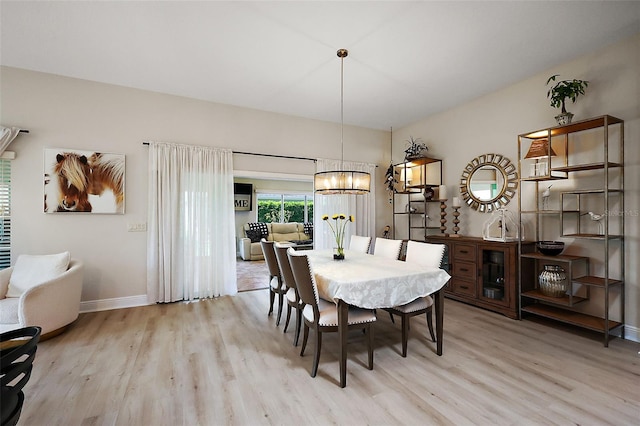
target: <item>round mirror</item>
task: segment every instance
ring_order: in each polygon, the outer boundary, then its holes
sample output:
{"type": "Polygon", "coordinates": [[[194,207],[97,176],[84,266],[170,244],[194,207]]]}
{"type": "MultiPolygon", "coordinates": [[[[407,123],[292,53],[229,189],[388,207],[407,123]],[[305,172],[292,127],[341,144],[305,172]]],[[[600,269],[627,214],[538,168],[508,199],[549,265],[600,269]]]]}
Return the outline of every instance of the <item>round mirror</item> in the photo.
{"type": "Polygon", "coordinates": [[[515,194],[518,183],[518,175],[515,167],[508,158],[497,154],[484,154],[473,159],[465,168],[462,174],[460,185],[460,193],[467,205],[481,212],[490,212],[505,206],[515,194]]]}

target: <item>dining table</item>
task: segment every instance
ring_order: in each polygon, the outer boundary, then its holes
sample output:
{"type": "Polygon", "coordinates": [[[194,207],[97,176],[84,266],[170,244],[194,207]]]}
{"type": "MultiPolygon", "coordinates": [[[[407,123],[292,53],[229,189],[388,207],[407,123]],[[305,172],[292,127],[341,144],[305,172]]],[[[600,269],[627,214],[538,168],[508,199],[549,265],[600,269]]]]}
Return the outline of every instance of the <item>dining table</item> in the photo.
{"type": "Polygon", "coordinates": [[[443,346],[443,305],[444,301],[443,288],[451,277],[445,270],[369,254],[347,250],[343,260],[333,260],[333,250],[316,249],[305,252],[315,279],[319,296],[324,299],[336,303],[338,312],[338,327],[340,354],[340,387],[346,387],[348,305],[369,309],[380,309],[403,305],[418,298],[431,295],[434,299],[436,322],[436,354],[442,356],[443,346]]]}

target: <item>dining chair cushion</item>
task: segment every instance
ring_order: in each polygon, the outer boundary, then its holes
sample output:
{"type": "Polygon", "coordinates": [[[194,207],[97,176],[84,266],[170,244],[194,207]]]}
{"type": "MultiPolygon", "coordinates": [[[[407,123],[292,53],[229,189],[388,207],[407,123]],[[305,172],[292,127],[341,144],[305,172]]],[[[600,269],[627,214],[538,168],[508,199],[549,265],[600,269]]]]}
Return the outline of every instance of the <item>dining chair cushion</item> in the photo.
{"type": "Polygon", "coordinates": [[[43,283],[59,276],[66,272],[69,266],[70,256],[69,251],[57,254],[43,255],[20,255],[17,260],[10,278],[6,298],[20,297],[26,291],[43,283]]]}
{"type": "Polygon", "coordinates": [[[394,310],[404,313],[414,312],[425,309],[433,305],[433,300],[429,295],[424,297],[420,297],[413,301],[403,305],[394,307],[394,310]]]}
{"type": "Polygon", "coordinates": [[[272,289],[276,290],[278,289],[278,285],[280,284],[280,288],[284,288],[284,282],[279,282],[278,277],[272,277],[271,282],[270,280],[270,285],[272,289]]]}
{"type": "MultiPolygon", "coordinates": [[[[318,305],[320,317],[318,321],[318,325],[323,326],[338,326],[338,313],[336,305],[321,298],[318,305]]],[[[374,310],[362,309],[354,307],[349,307],[348,312],[348,324],[362,324],[376,321],[376,316],[374,310]]],[[[303,316],[309,321],[314,321],[314,315],[312,306],[306,305],[303,310],[303,316]]]]}
{"type": "Polygon", "coordinates": [[[289,288],[287,291],[286,296],[287,300],[292,303],[294,303],[296,302],[296,298],[295,289],[293,288],[289,288]]]}
{"type": "Polygon", "coordinates": [[[429,267],[436,268],[440,267],[445,250],[445,244],[437,244],[412,241],[407,242],[406,261],[410,263],[414,263],[429,267]]]}
{"type": "Polygon", "coordinates": [[[374,251],[374,255],[388,258],[397,260],[400,256],[400,252],[402,247],[402,240],[394,240],[382,238],[377,237],[375,242],[374,251]]]}
{"type": "Polygon", "coordinates": [[[363,253],[368,253],[370,247],[371,241],[371,237],[367,237],[355,235],[352,235],[350,241],[349,250],[358,252],[363,253]]]}

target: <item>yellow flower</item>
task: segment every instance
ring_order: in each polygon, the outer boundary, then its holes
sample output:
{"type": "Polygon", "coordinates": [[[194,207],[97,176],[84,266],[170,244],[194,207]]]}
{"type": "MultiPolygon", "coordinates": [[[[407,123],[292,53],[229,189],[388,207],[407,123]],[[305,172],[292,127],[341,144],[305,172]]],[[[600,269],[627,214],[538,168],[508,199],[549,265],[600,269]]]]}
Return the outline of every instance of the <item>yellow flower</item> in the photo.
{"type": "Polygon", "coordinates": [[[355,219],[353,215],[350,215],[349,217],[349,221],[351,222],[355,222],[355,219]]]}
{"type": "Polygon", "coordinates": [[[339,216],[338,214],[334,214],[332,217],[333,220],[337,220],[339,216]]]}
{"type": "Polygon", "coordinates": [[[325,215],[322,216],[322,220],[328,220],[329,216],[325,214],[325,215]]]}
{"type": "Polygon", "coordinates": [[[346,219],[346,215],[344,213],[340,213],[342,214],[339,214],[339,218],[343,220],[346,219]]]}

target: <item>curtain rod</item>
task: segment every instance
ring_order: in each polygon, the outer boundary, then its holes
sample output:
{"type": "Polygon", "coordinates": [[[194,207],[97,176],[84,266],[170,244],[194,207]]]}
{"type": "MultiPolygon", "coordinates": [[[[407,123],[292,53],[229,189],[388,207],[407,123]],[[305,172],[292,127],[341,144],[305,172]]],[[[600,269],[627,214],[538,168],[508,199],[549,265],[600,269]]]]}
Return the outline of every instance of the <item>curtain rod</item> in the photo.
{"type": "MultiPolygon", "coordinates": [[[[291,159],[304,160],[316,162],[317,160],[313,158],[303,157],[290,156],[270,154],[257,153],[238,151],[233,151],[232,150],[233,154],[247,155],[260,156],[278,158],[291,159]]],[[[149,145],[149,142],[142,142],[143,145],[149,145]]]]}
{"type": "MultiPolygon", "coordinates": [[[[259,156],[277,158],[289,159],[302,160],[317,162],[317,159],[305,157],[290,156],[270,154],[257,153],[238,151],[233,151],[232,150],[233,154],[246,155],[259,156]]],[[[143,145],[149,145],[149,142],[142,142],[143,145]]],[[[376,168],[378,167],[376,164],[376,168]]]]}

